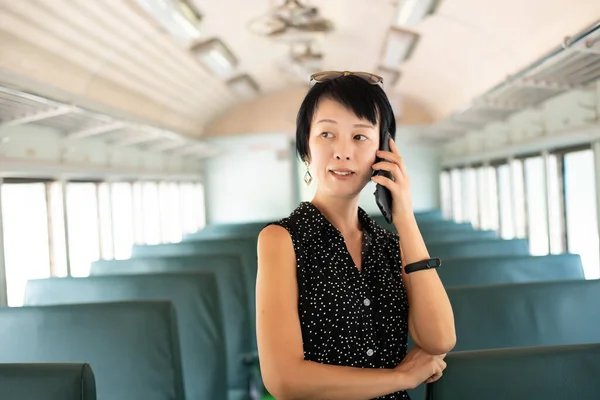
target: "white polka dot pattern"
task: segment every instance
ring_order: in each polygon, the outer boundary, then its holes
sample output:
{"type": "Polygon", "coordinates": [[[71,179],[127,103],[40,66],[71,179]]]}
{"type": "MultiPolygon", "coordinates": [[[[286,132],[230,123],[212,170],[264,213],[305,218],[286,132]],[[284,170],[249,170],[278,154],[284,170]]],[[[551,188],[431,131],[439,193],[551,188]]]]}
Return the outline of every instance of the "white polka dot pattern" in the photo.
{"type": "MultiPolygon", "coordinates": [[[[397,235],[379,226],[359,207],[359,218],[364,234],[362,257],[362,271],[357,270],[341,234],[311,202],[302,202],[288,217],[273,223],[286,228],[291,235],[297,260],[297,275],[299,294],[298,308],[302,332],[305,359],[321,363],[366,368],[393,368],[403,360],[407,350],[408,324],[408,302],[401,276],[400,251],[397,235]]],[[[402,391],[377,398],[382,399],[410,399],[406,392],[402,391]]]]}

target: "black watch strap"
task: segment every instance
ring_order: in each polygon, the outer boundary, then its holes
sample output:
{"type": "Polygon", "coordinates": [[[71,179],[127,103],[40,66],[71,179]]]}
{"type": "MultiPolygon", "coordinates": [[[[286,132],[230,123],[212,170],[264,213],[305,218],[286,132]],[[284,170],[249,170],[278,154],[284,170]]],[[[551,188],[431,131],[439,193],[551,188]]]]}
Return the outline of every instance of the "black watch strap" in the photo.
{"type": "Polygon", "coordinates": [[[440,258],[432,258],[430,259],[424,260],[409,264],[405,266],[405,271],[407,274],[415,272],[420,270],[424,270],[434,268],[438,268],[442,264],[440,258]]]}

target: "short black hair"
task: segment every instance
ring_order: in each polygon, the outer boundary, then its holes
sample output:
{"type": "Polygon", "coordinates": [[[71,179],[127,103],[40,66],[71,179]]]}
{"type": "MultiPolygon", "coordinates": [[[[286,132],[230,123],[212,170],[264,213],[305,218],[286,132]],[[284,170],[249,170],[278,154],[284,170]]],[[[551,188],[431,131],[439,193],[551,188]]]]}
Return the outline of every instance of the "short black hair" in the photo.
{"type": "Polygon", "coordinates": [[[296,151],[299,158],[303,161],[307,160],[309,153],[309,137],[311,124],[314,113],[321,98],[328,98],[342,104],[354,112],[358,118],[366,119],[375,125],[379,120],[380,128],[380,144],[383,140],[386,129],[395,141],[396,129],[396,123],[392,107],[386,94],[380,85],[374,85],[357,76],[351,75],[346,75],[334,79],[314,84],[308,92],[303,101],[297,114],[296,129],[296,151]]]}

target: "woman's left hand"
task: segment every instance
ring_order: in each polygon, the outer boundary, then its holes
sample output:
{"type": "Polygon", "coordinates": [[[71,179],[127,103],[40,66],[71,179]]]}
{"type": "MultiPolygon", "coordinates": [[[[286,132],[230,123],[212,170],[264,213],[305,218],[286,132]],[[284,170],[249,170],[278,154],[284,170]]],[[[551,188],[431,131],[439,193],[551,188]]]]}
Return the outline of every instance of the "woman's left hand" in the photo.
{"type": "Polygon", "coordinates": [[[374,164],[372,167],[375,170],[383,170],[388,171],[392,174],[394,181],[384,176],[378,175],[371,178],[373,182],[380,184],[388,189],[391,193],[393,201],[392,208],[392,216],[394,223],[406,215],[412,215],[413,212],[410,188],[410,180],[405,167],[403,160],[393,139],[390,138],[390,152],[381,150],[378,150],[376,155],[383,160],[374,164]]]}

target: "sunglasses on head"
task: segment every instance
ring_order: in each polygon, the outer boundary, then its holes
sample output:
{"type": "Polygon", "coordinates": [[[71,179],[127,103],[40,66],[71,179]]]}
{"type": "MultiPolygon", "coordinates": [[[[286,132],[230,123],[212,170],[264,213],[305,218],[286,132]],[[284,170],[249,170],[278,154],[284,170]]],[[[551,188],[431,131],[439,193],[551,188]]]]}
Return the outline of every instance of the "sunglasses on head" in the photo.
{"type": "Polygon", "coordinates": [[[310,82],[314,82],[319,83],[330,80],[336,79],[343,76],[352,75],[357,76],[363,79],[369,83],[375,85],[379,84],[383,84],[383,78],[377,75],[371,73],[365,72],[338,71],[337,71],[324,71],[310,75],[310,82]]]}

